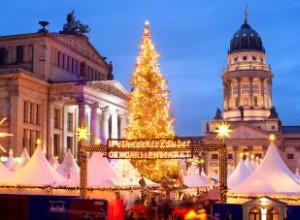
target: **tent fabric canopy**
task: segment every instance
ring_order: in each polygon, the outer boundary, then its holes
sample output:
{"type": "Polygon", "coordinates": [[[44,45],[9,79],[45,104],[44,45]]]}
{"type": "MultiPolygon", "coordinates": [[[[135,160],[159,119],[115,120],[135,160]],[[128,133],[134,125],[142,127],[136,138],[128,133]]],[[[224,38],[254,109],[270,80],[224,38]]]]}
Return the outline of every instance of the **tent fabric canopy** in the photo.
{"type": "Polygon", "coordinates": [[[34,153],[31,158],[24,167],[18,170],[14,175],[7,179],[2,182],[3,184],[10,185],[51,185],[55,183],[60,182],[64,180],[64,178],[57,173],[52,167],[49,163],[44,155],[40,146],[38,147],[37,147],[34,153]]]}
{"type": "Polygon", "coordinates": [[[233,188],[237,186],[243,182],[246,179],[250,176],[253,171],[254,170],[250,170],[246,165],[244,160],[242,159],[241,158],[238,164],[231,175],[229,176],[228,181],[228,186],[229,188],[233,188]]]}
{"type": "Polygon", "coordinates": [[[62,163],[58,166],[57,171],[59,173],[64,177],[66,178],[70,178],[75,175],[79,173],[80,172],[80,168],[79,167],[75,161],[73,157],[72,153],[70,149],[68,149],[67,153],[62,163]]]}
{"type": "MultiPolygon", "coordinates": [[[[88,161],[87,184],[90,187],[94,187],[101,186],[105,187],[120,186],[124,186],[133,185],[131,182],[125,179],[120,175],[110,166],[108,161],[107,158],[104,158],[102,153],[98,152],[94,152],[91,157],[88,161]]],[[[61,185],[75,186],[79,186],[80,180],[80,175],[78,174],[60,184],[61,185]]]]}
{"type": "Polygon", "coordinates": [[[1,182],[7,178],[13,175],[14,174],[10,171],[0,162],[0,182],[1,182]]]}
{"type": "Polygon", "coordinates": [[[262,162],[258,168],[244,181],[236,187],[230,190],[232,193],[261,194],[300,194],[300,186],[294,175],[285,164],[275,146],[274,143],[271,143],[265,156],[262,162]]]}

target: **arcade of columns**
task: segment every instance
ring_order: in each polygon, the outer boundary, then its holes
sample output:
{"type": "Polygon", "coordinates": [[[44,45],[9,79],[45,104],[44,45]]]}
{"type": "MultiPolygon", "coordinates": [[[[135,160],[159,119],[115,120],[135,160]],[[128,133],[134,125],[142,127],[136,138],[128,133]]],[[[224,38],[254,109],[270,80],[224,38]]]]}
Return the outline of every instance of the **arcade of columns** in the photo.
{"type": "MultiPolygon", "coordinates": [[[[77,127],[88,127],[87,131],[88,130],[90,137],[88,144],[92,145],[97,144],[97,140],[106,140],[109,138],[120,138],[124,137],[125,133],[126,119],[126,114],[114,108],[111,108],[108,106],[101,108],[98,102],[90,103],[83,100],[77,100],[76,102],[68,103],[63,103],[61,107],[63,117],[61,123],[63,127],[61,132],[63,143],[65,143],[60,146],[66,146],[66,137],[68,132],[66,127],[67,125],[67,118],[66,114],[72,109],[70,112],[74,114],[74,124],[75,126],[73,130],[76,132],[77,127]],[[87,114],[87,109],[90,109],[90,114],[87,114]]],[[[55,134],[55,130],[49,128],[48,141],[52,142],[51,146],[53,146],[53,135],[55,134]]],[[[50,104],[50,118],[53,119],[54,117],[54,110],[55,106],[54,102],[50,104]]],[[[77,135],[73,136],[75,142],[73,155],[77,155],[77,148],[78,150],[77,141],[77,135]]],[[[58,156],[63,156],[64,150],[62,148],[58,156]]],[[[54,126],[54,120],[48,125],[53,128],[54,126]]],[[[49,149],[49,154],[53,154],[53,149],[49,149]]]]}

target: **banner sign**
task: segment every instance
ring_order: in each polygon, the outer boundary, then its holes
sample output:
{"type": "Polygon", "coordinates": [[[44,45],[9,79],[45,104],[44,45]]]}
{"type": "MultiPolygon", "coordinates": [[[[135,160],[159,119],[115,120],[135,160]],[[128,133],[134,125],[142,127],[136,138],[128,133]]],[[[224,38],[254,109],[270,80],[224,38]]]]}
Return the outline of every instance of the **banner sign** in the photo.
{"type": "Polygon", "coordinates": [[[164,139],[142,140],[137,140],[115,139],[109,139],[107,142],[107,157],[111,159],[185,159],[193,157],[193,147],[191,138],[176,138],[174,139],[164,139]]]}

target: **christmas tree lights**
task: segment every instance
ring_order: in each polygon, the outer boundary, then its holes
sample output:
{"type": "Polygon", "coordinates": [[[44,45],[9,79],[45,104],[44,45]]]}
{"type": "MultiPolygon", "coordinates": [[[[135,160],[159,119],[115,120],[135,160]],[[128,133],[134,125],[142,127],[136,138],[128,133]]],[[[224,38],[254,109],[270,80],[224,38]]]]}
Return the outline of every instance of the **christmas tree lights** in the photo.
{"type": "MultiPolygon", "coordinates": [[[[131,80],[131,84],[132,90],[129,97],[129,122],[126,129],[127,131],[126,138],[132,140],[143,139],[175,138],[174,126],[174,119],[170,113],[170,105],[171,103],[168,97],[169,91],[167,88],[167,82],[161,74],[158,59],[160,55],[157,53],[153,44],[148,20],[146,21],[142,38],[142,42],[140,46],[140,51],[131,80]]],[[[150,179],[157,182],[161,180],[163,176],[176,177],[178,173],[178,162],[175,160],[131,160],[132,163],[141,174],[150,179]]]]}

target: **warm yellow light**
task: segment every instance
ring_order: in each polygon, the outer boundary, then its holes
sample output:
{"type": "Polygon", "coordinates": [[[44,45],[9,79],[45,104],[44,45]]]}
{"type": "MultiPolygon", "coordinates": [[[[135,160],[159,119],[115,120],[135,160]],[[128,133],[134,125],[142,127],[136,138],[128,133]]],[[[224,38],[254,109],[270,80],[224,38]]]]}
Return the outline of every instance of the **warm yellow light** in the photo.
{"type": "MultiPolygon", "coordinates": [[[[4,132],[0,132],[0,138],[4,137],[13,136],[13,134],[8,133],[4,132]]],[[[2,125],[5,121],[7,118],[6,117],[4,118],[0,121],[0,125],[2,125]]],[[[6,151],[4,147],[0,144],[0,149],[4,152],[6,153],[6,151]]]]}
{"type": "Polygon", "coordinates": [[[2,156],[0,158],[1,163],[2,162],[6,162],[8,159],[8,157],[2,156]]]}
{"type": "Polygon", "coordinates": [[[275,134],[270,134],[269,136],[269,140],[272,142],[273,142],[277,139],[276,138],[275,134]]]}
{"type": "Polygon", "coordinates": [[[200,164],[204,164],[204,159],[200,159],[200,164]]]}
{"type": "Polygon", "coordinates": [[[230,129],[228,128],[230,128],[230,124],[226,122],[222,121],[222,123],[217,125],[217,128],[213,131],[217,133],[217,138],[222,139],[226,138],[224,137],[230,138],[230,134],[229,133],[233,131],[230,129]]]}
{"type": "Polygon", "coordinates": [[[40,145],[41,143],[41,139],[37,139],[36,142],[37,145],[40,145]]]}
{"type": "Polygon", "coordinates": [[[17,163],[22,163],[23,162],[23,158],[19,157],[15,157],[17,158],[14,158],[17,163]]]}
{"type": "Polygon", "coordinates": [[[240,154],[239,152],[239,157],[242,158],[243,158],[244,154],[241,152],[240,154]]]}
{"type": "Polygon", "coordinates": [[[98,137],[95,141],[96,145],[100,145],[101,143],[101,139],[99,138],[98,137]]]}
{"type": "Polygon", "coordinates": [[[255,156],[253,154],[250,156],[252,160],[253,160],[255,156]]]}
{"type": "Polygon", "coordinates": [[[86,127],[78,127],[77,129],[78,141],[83,140],[87,140],[89,135],[88,131],[86,127]]]}
{"type": "Polygon", "coordinates": [[[184,217],[184,219],[189,220],[196,219],[197,218],[197,214],[194,210],[190,210],[184,217]]]}

